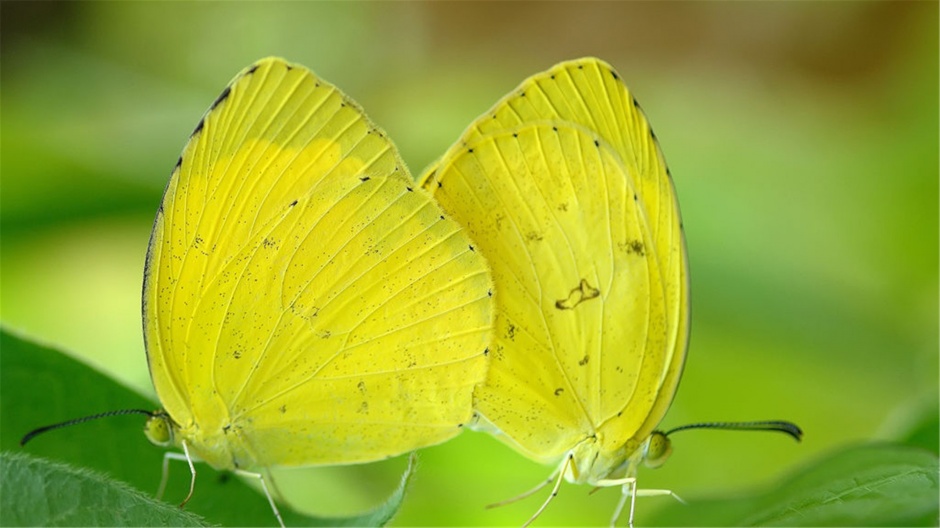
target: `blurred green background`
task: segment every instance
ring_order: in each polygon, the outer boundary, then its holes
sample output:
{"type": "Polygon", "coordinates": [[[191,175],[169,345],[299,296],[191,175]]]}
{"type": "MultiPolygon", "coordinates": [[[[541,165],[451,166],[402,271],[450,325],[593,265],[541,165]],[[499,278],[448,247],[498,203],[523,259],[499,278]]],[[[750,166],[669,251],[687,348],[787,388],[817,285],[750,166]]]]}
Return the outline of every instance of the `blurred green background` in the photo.
{"type": "MultiPolygon", "coordinates": [[[[526,77],[564,59],[594,54],[610,62],[624,77],[654,125],[677,185],[687,232],[692,274],[693,322],[690,353],[682,384],[663,427],[705,420],[791,419],[807,432],[801,446],[782,436],[705,431],[677,434],[672,459],[662,469],[641,471],[641,488],[669,488],[685,498],[725,496],[764,486],[819,455],[861,441],[898,438],[924,412],[937,414],[938,378],[938,11],[937,2],[743,3],[308,3],[4,2],[0,40],[2,74],[0,304],[2,324],[72,352],[138,390],[152,395],[142,343],[139,305],[142,269],[151,222],[170,172],[193,126],[232,76],[259,57],[276,54],[308,66],[358,101],[396,143],[415,174],[441,154],[469,123],[526,77]]],[[[483,505],[517,495],[553,470],[531,462],[485,435],[467,432],[452,442],[424,450],[411,494],[395,524],[520,524],[539,506],[541,497],[489,511],[483,505]]],[[[394,486],[405,463],[400,459],[369,466],[280,472],[279,484],[294,501],[313,512],[338,513],[368,506],[394,486]]],[[[606,523],[620,492],[566,485],[540,522],[544,525],[606,523]]],[[[639,500],[636,520],[641,524],[670,498],[639,500]]]]}

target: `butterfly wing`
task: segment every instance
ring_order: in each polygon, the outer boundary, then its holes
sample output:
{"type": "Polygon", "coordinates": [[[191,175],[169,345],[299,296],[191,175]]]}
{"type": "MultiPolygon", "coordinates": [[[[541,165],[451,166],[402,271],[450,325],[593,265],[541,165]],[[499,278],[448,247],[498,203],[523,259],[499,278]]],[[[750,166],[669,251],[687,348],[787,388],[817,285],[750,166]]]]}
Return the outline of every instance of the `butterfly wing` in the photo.
{"type": "Polygon", "coordinates": [[[471,414],[471,390],[486,374],[485,350],[492,321],[490,283],[485,262],[472,250],[470,240],[411,179],[391,142],[346,95],[302,67],[267,58],[242,72],[215,102],[190,139],[168,185],[153,230],[145,272],[143,313],[149,366],[158,395],[184,437],[200,456],[217,467],[328,464],[376,460],[444,440],[456,434],[471,414]]]}
{"type": "Polygon", "coordinates": [[[563,63],[531,78],[468,128],[461,139],[421,180],[447,210],[466,227],[493,269],[497,306],[496,333],[490,375],[476,393],[476,408],[516,448],[536,460],[553,460],[587,438],[596,441],[601,454],[619,452],[620,461],[653,431],[673,399],[684,361],[688,332],[688,273],[679,213],[672,182],[646,119],[612,67],[594,58],[563,63]]]}

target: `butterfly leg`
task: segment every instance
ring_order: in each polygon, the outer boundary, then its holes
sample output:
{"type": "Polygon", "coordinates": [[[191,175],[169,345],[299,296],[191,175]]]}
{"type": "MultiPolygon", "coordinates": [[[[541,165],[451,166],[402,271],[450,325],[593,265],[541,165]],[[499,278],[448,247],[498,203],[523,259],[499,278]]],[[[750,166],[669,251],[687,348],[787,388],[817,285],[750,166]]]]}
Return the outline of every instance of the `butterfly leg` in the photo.
{"type": "Polygon", "coordinates": [[[186,505],[193,495],[196,478],[196,472],[186,441],[182,440],[181,445],[185,455],[185,459],[187,462],[191,472],[191,479],[189,492],[185,498],[180,504],[180,508],[182,508],[186,505]]]}
{"type": "MultiPolygon", "coordinates": [[[[552,491],[541,506],[530,519],[523,524],[523,528],[525,528],[535,521],[547,507],[550,502],[556,497],[562,481],[567,470],[570,465],[575,473],[577,473],[577,469],[573,461],[572,455],[569,454],[558,471],[552,491]]],[[[541,488],[551,480],[551,478],[537,488],[533,492],[541,488]]]]}
{"type": "Polygon", "coordinates": [[[192,477],[191,476],[190,490],[186,497],[179,506],[183,508],[193,495],[194,489],[196,472],[185,442],[183,442],[184,454],[173,452],[166,452],[163,457],[161,482],[160,482],[156,496],[157,500],[162,500],[168,480],[169,470],[169,461],[172,460],[186,461],[189,465],[192,477]]]}
{"type": "Polygon", "coordinates": [[[258,479],[273,511],[281,528],[285,528],[285,525],[271,493],[270,493],[263,474],[251,472],[239,469],[234,469],[235,473],[240,475],[253,477],[258,479]]]}
{"type": "Polygon", "coordinates": [[[621,514],[627,498],[630,497],[630,512],[628,522],[628,527],[633,528],[636,491],[636,478],[626,478],[621,483],[621,497],[617,505],[610,522],[611,528],[615,527],[617,521],[621,514]]]}
{"type": "Polygon", "coordinates": [[[628,521],[628,526],[632,528],[634,521],[635,499],[637,496],[644,497],[669,495],[683,504],[688,504],[671,490],[653,489],[637,489],[636,477],[628,477],[620,479],[616,479],[602,480],[596,483],[599,486],[615,486],[620,485],[622,490],[621,498],[616,508],[611,520],[610,526],[614,528],[628,497],[630,498],[630,513],[628,521]]]}

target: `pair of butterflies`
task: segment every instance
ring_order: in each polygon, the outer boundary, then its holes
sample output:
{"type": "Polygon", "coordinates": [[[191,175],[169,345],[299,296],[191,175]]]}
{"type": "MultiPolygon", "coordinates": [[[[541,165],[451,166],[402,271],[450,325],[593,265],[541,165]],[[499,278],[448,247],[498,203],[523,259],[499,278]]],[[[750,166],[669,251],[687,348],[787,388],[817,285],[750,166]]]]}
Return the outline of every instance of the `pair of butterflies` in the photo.
{"type": "MultiPolygon", "coordinates": [[[[670,451],[665,434],[655,431],[678,387],[690,332],[688,263],[675,189],[650,126],[619,76],[609,65],[593,57],[562,63],[530,78],[475,122],[423,176],[415,182],[390,141],[347,96],[300,65],[269,57],[242,71],[220,95],[197,126],[174,169],[154,224],[144,273],[143,320],[150,374],[165,411],[152,414],[145,431],[153,442],[181,447],[187,455],[226,470],[370,462],[442,442],[468,427],[489,431],[525,456],[543,463],[557,463],[555,491],[563,478],[576,483],[624,486],[623,501],[637,495],[635,475],[640,462],[660,463],[670,451]]],[[[780,430],[799,436],[779,421],[738,427],[780,430]]]]}

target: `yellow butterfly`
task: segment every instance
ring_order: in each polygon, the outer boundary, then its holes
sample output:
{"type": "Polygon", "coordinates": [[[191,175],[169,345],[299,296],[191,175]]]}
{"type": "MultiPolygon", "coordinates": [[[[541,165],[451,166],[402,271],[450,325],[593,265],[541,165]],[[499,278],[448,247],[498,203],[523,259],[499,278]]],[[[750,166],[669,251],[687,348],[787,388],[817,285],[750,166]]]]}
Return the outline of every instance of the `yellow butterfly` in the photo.
{"type": "MultiPolygon", "coordinates": [[[[458,142],[422,176],[422,184],[467,231],[492,268],[496,305],[496,322],[488,377],[473,395],[479,428],[487,430],[527,457],[543,463],[562,461],[556,474],[555,493],[563,477],[571,482],[624,487],[613,523],[627,498],[636,496],[636,469],[643,460],[652,466],[664,461],[670,446],[664,433],[654,431],[673,400],[685,359],[689,333],[689,279],[687,253],[674,185],[650,125],[618,74],[602,60],[587,58],[561,63],[528,79],[469,127],[458,142]]],[[[725,427],[780,430],[775,421],[755,424],[719,424],[725,427]]],[[[672,494],[662,490],[641,490],[641,494],[672,494]]],[[[547,500],[529,523],[549,504],[547,500]]]]}
{"type": "Polygon", "coordinates": [[[392,143],[346,95],[302,66],[267,57],[241,72],[213,103],[192,134],[170,178],[154,224],[144,271],[143,322],[148,362],[154,386],[165,411],[153,413],[145,430],[154,443],[176,446],[216,468],[240,471],[270,467],[360,463],[382,459],[450,439],[472,418],[472,389],[485,378],[493,314],[490,274],[464,231],[414,182],[392,143]]]}

